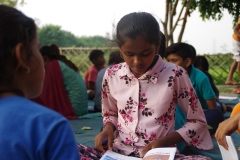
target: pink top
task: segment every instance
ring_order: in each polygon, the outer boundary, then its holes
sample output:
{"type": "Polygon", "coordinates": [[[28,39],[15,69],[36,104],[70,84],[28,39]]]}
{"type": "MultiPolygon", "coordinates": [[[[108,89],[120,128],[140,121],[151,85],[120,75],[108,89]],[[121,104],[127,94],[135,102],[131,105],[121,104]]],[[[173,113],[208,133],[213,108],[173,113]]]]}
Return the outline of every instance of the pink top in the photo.
{"type": "Polygon", "coordinates": [[[187,72],[182,68],[173,64],[163,61],[159,55],[159,57],[157,62],[154,67],[139,78],[134,77],[134,76],[125,62],[115,65],[106,71],[103,80],[103,87],[102,96],[104,124],[110,122],[114,124],[118,131],[118,135],[114,142],[113,149],[119,151],[123,154],[128,155],[131,153],[140,153],[146,144],[154,140],[174,132],[175,116],[175,108],[177,103],[182,106],[182,110],[187,114],[187,123],[177,131],[187,143],[192,145],[200,149],[212,149],[213,147],[212,141],[208,130],[206,120],[200,103],[196,96],[194,89],[189,79],[187,72]]]}
{"type": "MultiPolygon", "coordinates": [[[[85,83],[88,89],[88,82],[90,81],[95,83],[96,81],[97,76],[99,71],[95,66],[96,65],[91,65],[93,66],[90,66],[85,74],[84,79],[85,83]]],[[[105,66],[101,67],[104,68],[104,67],[105,66]]]]}

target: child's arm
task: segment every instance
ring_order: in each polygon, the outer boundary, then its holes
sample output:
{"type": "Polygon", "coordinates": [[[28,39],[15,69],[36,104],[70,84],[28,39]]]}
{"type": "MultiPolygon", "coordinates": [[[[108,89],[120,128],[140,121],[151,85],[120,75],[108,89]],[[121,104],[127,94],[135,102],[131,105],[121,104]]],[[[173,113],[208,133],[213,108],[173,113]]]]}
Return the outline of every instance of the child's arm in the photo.
{"type": "Polygon", "coordinates": [[[221,145],[226,149],[228,149],[228,146],[226,142],[225,137],[227,135],[231,135],[235,130],[240,129],[240,113],[237,114],[231,117],[219,124],[218,128],[215,134],[215,137],[216,139],[219,143],[221,145]]]}
{"type": "Polygon", "coordinates": [[[234,32],[239,38],[240,36],[240,23],[239,23],[235,26],[234,31],[234,32]]]}
{"type": "Polygon", "coordinates": [[[150,150],[154,148],[166,147],[170,147],[175,145],[175,144],[184,140],[181,135],[177,132],[174,132],[164,137],[158,138],[157,140],[153,141],[147,145],[146,146],[142,151],[140,155],[140,157],[142,157],[150,150]]]}
{"type": "Polygon", "coordinates": [[[210,100],[206,100],[207,106],[208,104],[209,109],[217,109],[216,100],[214,99],[208,99],[210,100]]]}
{"type": "Polygon", "coordinates": [[[213,147],[213,146],[210,135],[208,129],[206,120],[202,107],[190,80],[188,75],[184,73],[180,76],[175,78],[175,85],[174,89],[176,90],[177,94],[177,102],[181,109],[186,115],[186,123],[180,129],[176,130],[182,137],[187,144],[190,145],[194,146],[200,149],[205,149],[205,150],[214,148],[213,147]],[[180,95],[185,95],[183,96],[178,96],[180,95]]]}

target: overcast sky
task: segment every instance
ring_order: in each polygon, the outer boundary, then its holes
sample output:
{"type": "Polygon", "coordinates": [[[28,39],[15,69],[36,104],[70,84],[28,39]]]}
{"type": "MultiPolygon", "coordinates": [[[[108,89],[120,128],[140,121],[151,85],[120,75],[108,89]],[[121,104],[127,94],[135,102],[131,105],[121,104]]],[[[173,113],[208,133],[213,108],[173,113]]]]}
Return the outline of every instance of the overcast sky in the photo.
{"type": "MultiPolygon", "coordinates": [[[[106,33],[112,33],[112,23],[117,24],[121,17],[130,12],[143,11],[151,13],[159,20],[164,18],[165,8],[165,0],[25,0],[26,5],[16,7],[28,16],[38,20],[37,23],[41,27],[47,24],[50,24],[62,26],[62,29],[70,32],[77,36],[92,36],[97,35],[106,36],[106,33]]],[[[233,18],[226,11],[221,21],[214,21],[212,20],[204,22],[201,19],[197,11],[195,11],[188,19],[187,24],[182,41],[192,44],[196,49],[198,54],[209,53],[222,53],[231,52],[232,46],[231,47],[233,29],[232,26],[232,22],[233,18]]],[[[160,24],[161,30],[163,26],[160,24]]]]}

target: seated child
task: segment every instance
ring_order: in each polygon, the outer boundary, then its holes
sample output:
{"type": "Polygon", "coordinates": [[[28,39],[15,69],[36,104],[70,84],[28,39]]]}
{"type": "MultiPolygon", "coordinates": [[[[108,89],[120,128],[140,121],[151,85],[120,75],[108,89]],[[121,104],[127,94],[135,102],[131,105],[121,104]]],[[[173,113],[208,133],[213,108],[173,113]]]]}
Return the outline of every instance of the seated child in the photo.
{"type": "MultiPolygon", "coordinates": [[[[208,130],[212,136],[215,132],[217,128],[219,123],[223,121],[224,119],[222,112],[217,108],[216,103],[216,96],[214,92],[211,87],[208,77],[201,71],[197,69],[195,69],[192,63],[194,59],[194,55],[191,48],[188,44],[180,42],[179,43],[175,43],[171,45],[166,49],[166,53],[165,57],[167,61],[173,63],[182,67],[186,70],[185,72],[189,74],[190,80],[192,84],[203,109],[208,125],[212,127],[208,130]]],[[[186,116],[177,104],[176,111],[177,109],[177,111],[175,115],[177,120],[175,124],[175,129],[177,129],[181,128],[183,124],[187,121],[186,116]]],[[[180,143],[178,144],[178,148],[181,152],[185,148],[186,144],[180,143]]],[[[184,97],[184,95],[181,96],[184,97]]]]}
{"type": "MultiPolygon", "coordinates": [[[[134,157],[143,157],[148,150],[160,147],[171,147],[181,141],[198,148],[207,150],[213,148],[212,142],[202,108],[187,74],[182,67],[163,61],[159,53],[162,37],[160,30],[159,24],[155,17],[148,13],[144,12],[134,12],[126,15],[118,22],[116,32],[116,43],[125,62],[119,64],[114,67],[108,68],[104,75],[102,86],[102,113],[104,126],[102,130],[95,138],[95,147],[79,145],[80,152],[84,158],[95,159],[100,159],[102,155],[107,150],[112,150],[121,154],[134,157]],[[182,110],[187,114],[188,120],[183,127],[177,130],[174,129],[175,121],[176,103],[180,104],[182,110]]],[[[174,160],[189,159],[211,159],[205,156],[197,155],[187,156],[177,153],[174,160]]]]}
{"type": "Polygon", "coordinates": [[[232,107],[230,105],[226,105],[223,103],[219,101],[219,91],[217,87],[215,85],[213,79],[211,75],[208,71],[209,69],[209,64],[207,59],[203,56],[196,56],[194,63],[194,67],[202,71],[209,79],[210,84],[216,96],[216,102],[217,106],[223,113],[223,114],[227,112],[228,111],[232,111],[232,107]]]}
{"type": "Polygon", "coordinates": [[[0,145],[0,159],[5,160],[60,160],[79,160],[79,155],[73,132],[69,123],[65,118],[58,113],[43,106],[28,100],[28,98],[33,98],[39,96],[42,90],[44,78],[44,65],[42,57],[39,51],[40,45],[37,36],[37,28],[33,20],[14,8],[0,5],[0,90],[0,145]]]}
{"type": "Polygon", "coordinates": [[[78,69],[74,63],[67,59],[64,55],[60,55],[60,52],[58,46],[54,44],[48,46],[44,46],[39,50],[42,55],[45,63],[45,69],[46,71],[45,75],[45,79],[42,94],[34,100],[38,99],[43,105],[44,105],[60,113],[69,119],[75,119],[79,116],[86,114],[88,112],[87,97],[87,90],[82,77],[80,74],[78,69]]]}
{"type": "Polygon", "coordinates": [[[96,81],[95,96],[94,100],[95,106],[95,111],[101,111],[102,109],[101,95],[102,87],[102,82],[104,74],[107,69],[112,67],[117,68],[117,65],[114,65],[120,63],[124,61],[120,55],[120,51],[116,50],[118,51],[115,51],[111,52],[109,56],[108,67],[106,68],[101,69],[98,73],[96,81]]]}
{"type": "Polygon", "coordinates": [[[89,67],[84,76],[84,80],[86,85],[88,94],[88,98],[89,100],[93,100],[95,95],[95,85],[98,72],[103,68],[105,68],[104,63],[105,65],[104,52],[100,50],[95,49],[97,50],[92,50],[89,55],[89,59],[93,64],[93,65],[89,67]]]}

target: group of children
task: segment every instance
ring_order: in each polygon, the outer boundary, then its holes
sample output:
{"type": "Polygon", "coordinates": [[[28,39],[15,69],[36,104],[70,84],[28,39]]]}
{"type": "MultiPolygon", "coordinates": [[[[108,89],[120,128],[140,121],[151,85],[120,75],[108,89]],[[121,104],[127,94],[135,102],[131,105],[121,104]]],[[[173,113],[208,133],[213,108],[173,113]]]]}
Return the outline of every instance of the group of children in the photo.
{"type": "MultiPolygon", "coordinates": [[[[119,48],[118,55],[124,62],[110,66],[104,73],[102,80],[102,112],[104,125],[102,130],[95,138],[95,146],[84,146],[80,144],[76,144],[74,136],[70,126],[66,119],[58,113],[29,100],[40,96],[44,87],[44,62],[40,51],[40,45],[37,38],[37,28],[33,20],[16,9],[0,5],[0,111],[0,136],[0,149],[1,159],[39,159],[82,159],[86,160],[99,159],[106,150],[112,150],[122,154],[137,157],[143,157],[148,150],[159,147],[168,147],[183,143],[184,147],[178,147],[180,151],[184,151],[187,146],[208,150],[213,148],[211,137],[214,133],[220,144],[227,148],[227,144],[224,140],[225,135],[231,133],[238,128],[239,114],[223,122],[223,114],[216,104],[216,96],[206,75],[193,66],[196,54],[192,46],[185,43],[179,43],[173,44],[166,49],[166,53],[162,53],[168,62],[164,61],[159,54],[164,49],[160,48],[163,38],[158,22],[151,14],[144,12],[134,12],[123,16],[117,24],[116,33],[116,43],[119,48]],[[210,124],[209,114],[217,116],[217,122],[210,124]],[[208,130],[209,123],[213,130],[208,130]],[[218,130],[216,123],[220,123],[218,130]]],[[[97,59],[92,52],[90,58],[94,64],[91,68],[92,72],[97,72],[104,67],[103,52],[97,59]]],[[[177,152],[174,160],[186,159],[212,159],[202,155],[186,155],[177,152]]],[[[53,60],[46,56],[45,65],[49,65],[52,61],[62,69],[63,68],[73,68],[59,59],[53,60]]],[[[86,85],[90,93],[97,86],[90,80],[86,85]]],[[[92,75],[86,73],[84,79],[92,79],[92,75]]]]}

